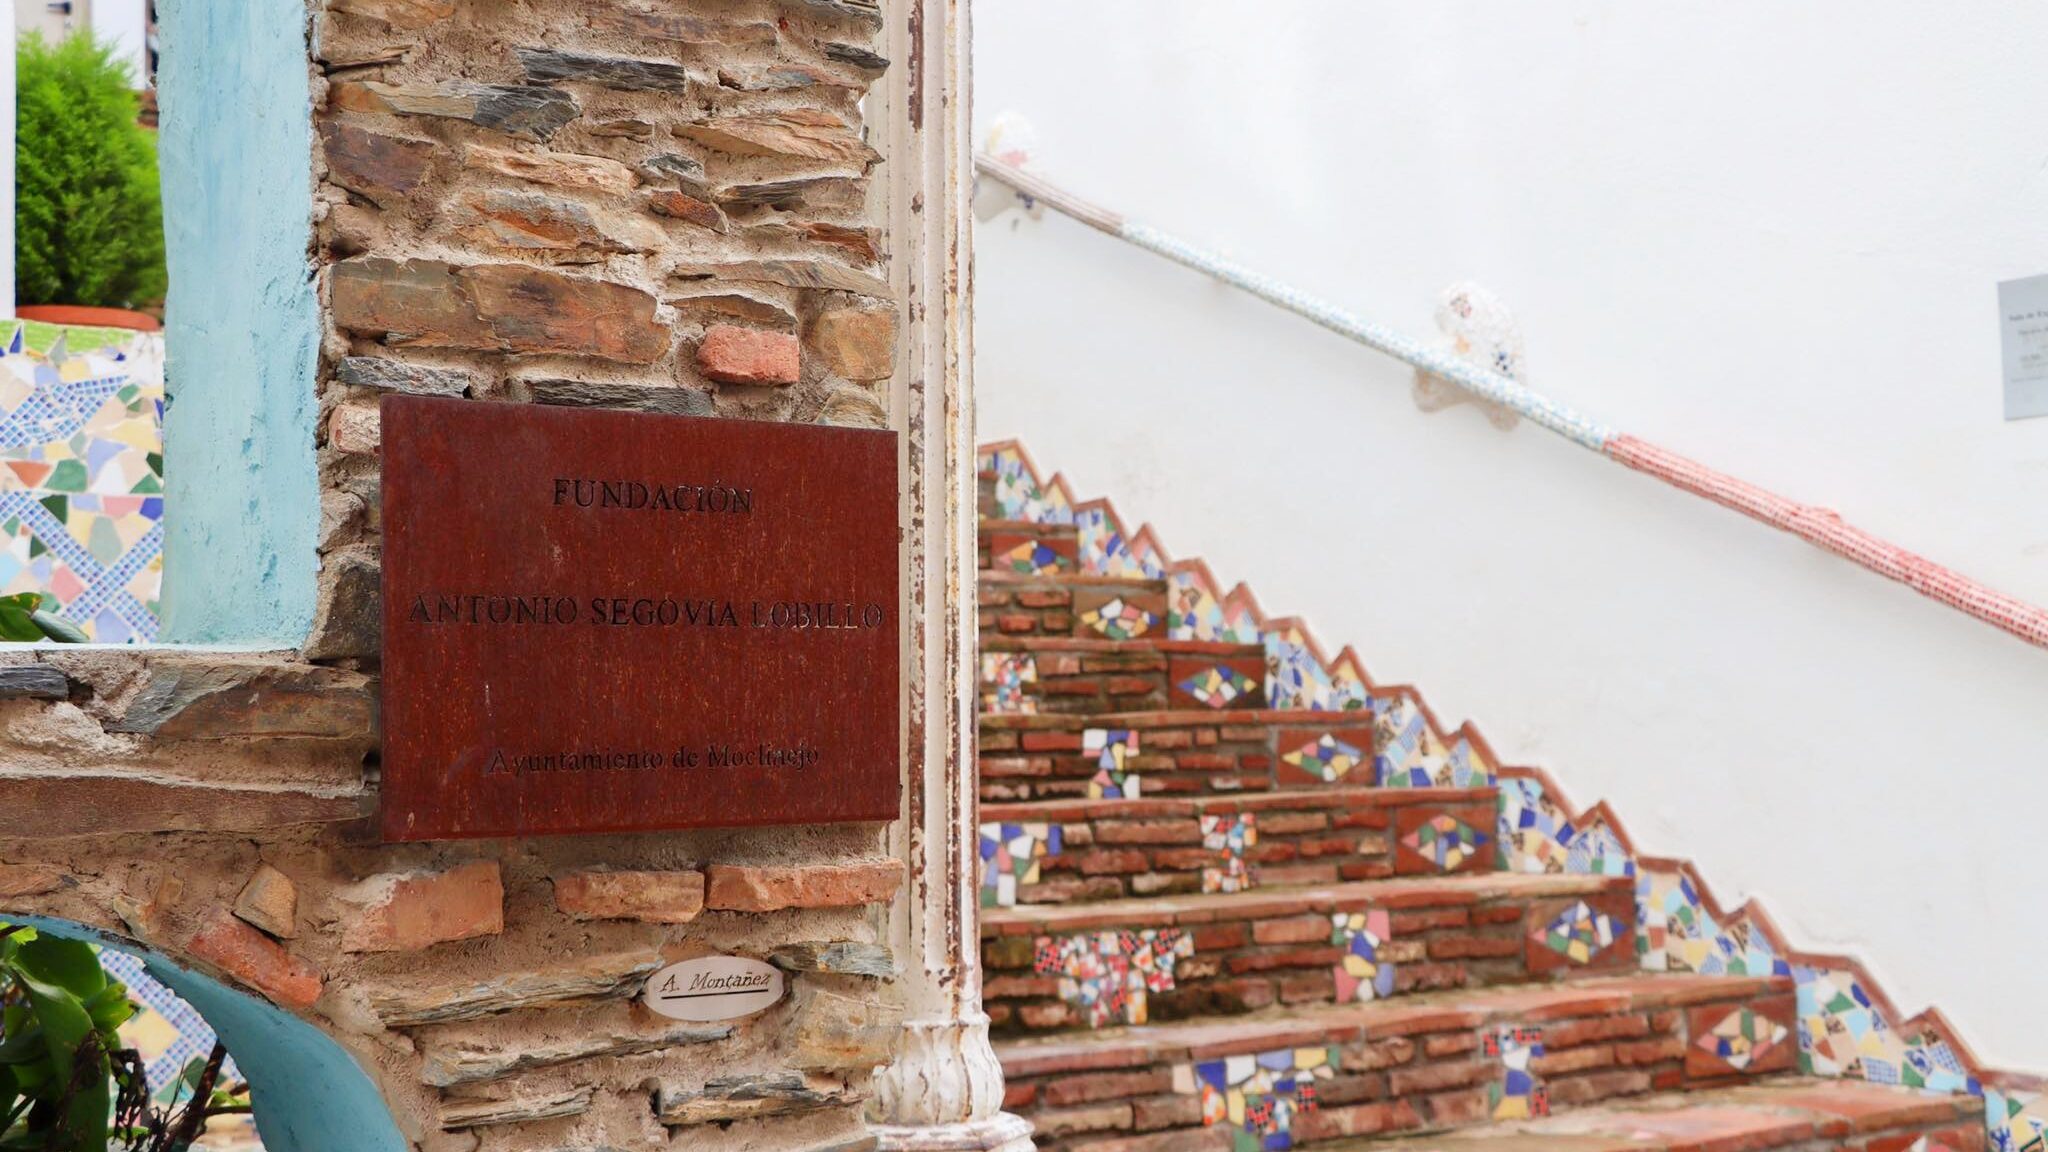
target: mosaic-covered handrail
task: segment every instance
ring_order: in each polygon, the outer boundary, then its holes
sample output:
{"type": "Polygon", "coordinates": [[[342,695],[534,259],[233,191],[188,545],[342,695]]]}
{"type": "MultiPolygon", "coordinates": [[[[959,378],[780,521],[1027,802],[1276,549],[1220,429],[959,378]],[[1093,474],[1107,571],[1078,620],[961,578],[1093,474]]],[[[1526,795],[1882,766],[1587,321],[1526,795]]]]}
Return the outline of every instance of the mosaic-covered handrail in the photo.
{"type": "Polygon", "coordinates": [[[2033,644],[2048,649],[2048,610],[2005,594],[1848,523],[1831,509],[1803,504],[1712,469],[1685,456],[1613,430],[1514,381],[1437,350],[1380,325],[1369,323],[1322,299],[1143,224],[1090,203],[1001,158],[984,152],[976,155],[977,171],[1082,223],[1243,290],[1351,339],[1453,383],[1607,458],[1802,539],[2033,644]]]}

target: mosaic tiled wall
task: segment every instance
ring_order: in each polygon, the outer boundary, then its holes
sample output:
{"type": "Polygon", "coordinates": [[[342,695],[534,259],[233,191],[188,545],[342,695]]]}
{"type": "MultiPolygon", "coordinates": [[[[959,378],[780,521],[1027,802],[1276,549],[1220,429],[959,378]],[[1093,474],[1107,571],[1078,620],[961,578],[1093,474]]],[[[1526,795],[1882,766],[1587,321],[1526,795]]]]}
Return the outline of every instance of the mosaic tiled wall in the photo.
{"type": "MultiPolygon", "coordinates": [[[[1700,1057],[1740,1068],[1797,1054],[1791,1065],[1802,1073],[1981,1096],[1994,1152],[2048,1152],[2048,1093],[1984,1080],[1934,1013],[1902,1020],[1851,959],[1793,952],[1754,908],[1721,912],[1685,862],[1639,857],[1605,805],[1577,813],[1538,772],[1500,770],[1470,726],[1446,734],[1412,692],[1375,687],[1349,649],[1328,659],[1298,622],[1266,620],[1242,585],[1225,593],[1199,561],[1173,562],[1155,542],[1149,527],[1130,534],[1106,502],[1077,505],[1059,477],[1043,480],[1019,447],[1007,444],[982,450],[980,471],[994,474],[997,518],[1077,526],[1079,574],[1165,580],[1168,600],[1166,639],[1264,645],[1267,665],[1263,684],[1225,667],[1178,689],[1199,705],[1243,708],[1263,694],[1266,708],[1364,714],[1372,732],[1344,727],[1279,752],[1297,787],[1345,782],[1369,755],[1381,787],[1496,788],[1498,827],[1483,831],[1453,822],[1417,829],[1409,846],[1447,869],[1484,845],[1487,830],[1497,835],[1496,868],[1516,872],[1635,877],[1637,923],[1633,941],[1619,939],[1616,918],[1581,901],[1559,909],[1534,935],[1556,962],[1567,966],[1631,942],[1643,970],[1790,977],[1796,987],[1797,1019],[1776,1020],[1738,1013],[1698,1023],[1700,1057]]],[[[1339,970],[1340,1000],[1363,1000],[1390,991],[1393,968],[1378,957],[1387,937],[1384,910],[1336,918],[1331,941],[1347,953],[1339,970]]],[[[1541,1049],[1540,1033],[1482,1037],[1504,1072],[1491,1097],[1497,1115],[1540,1114],[1548,1105],[1527,1064],[1541,1049]]],[[[1204,1068],[1199,1079],[1207,1101],[1228,1102],[1221,1120],[1244,1134],[1239,1147],[1286,1147],[1284,1131],[1244,1122],[1263,1092],[1232,1089],[1257,1074],[1250,1066],[1204,1068]]],[[[1110,733],[1094,733],[1103,761],[1092,797],[1138,794],[1110,733]]],[[[996,692],[1007,700],[1027,674],[1006,667],[996,692]]]]}
{"type": "MultiPolygon", "coordinates": [[[[123,1043],[141,1056],[153,1103],[159,1110],[180,1106],[190,1097],[180,1083],[182,1071],[193,1061],[207,1059],[218,1037],[193,1006],[148,974],[139,958],[110,949],[100,952],[101,963],[111,977],[127,986],[130,1000],[138,1006],[138,1013],[119,1029],[123,1043]]],[[[261,1152],[262,1146],[248,1115],[215,1117],[209,1124],[203,1146],[211,1152],[261,1152]]],[[[230,1055],[222,1066],[223,1084],[233,1084],[243,1077],[230,1055]]]]}
{"type": "Polygon", "coordinates": [[[164,346],[161,335],[7,322],[0,350],[0,595],[41,592],[48,607],[102,644],[154,641],[162,571],[164,346]]]}

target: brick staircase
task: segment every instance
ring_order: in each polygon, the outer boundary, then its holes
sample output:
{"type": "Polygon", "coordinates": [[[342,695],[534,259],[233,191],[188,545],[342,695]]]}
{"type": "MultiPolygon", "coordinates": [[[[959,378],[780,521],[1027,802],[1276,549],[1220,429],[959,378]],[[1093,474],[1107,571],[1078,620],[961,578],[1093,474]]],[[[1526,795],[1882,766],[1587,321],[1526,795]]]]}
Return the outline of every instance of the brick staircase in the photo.
{"type": "Polygon", "coordinates": [[[1852,959],[1792,952],[1758,908],[1721,909],[1686,862],[1641,857],[1605,806],[1578,813],[1543,772],[1503,767],[1471,725],[1447,732],[1413,689],[1375,685],[1349,650],[1327,659],[1299,621],[1267,619],[1241,586],[1225,595],[1199,562],[1171,562],[1146,530],[1130,535],[1107,503],[1075,504],[1060,479],[1045,480],[1014,443],[981,451],[980,766],[984,998],[1008,1081],[1007,1107],[1037,1124],[1039,1148],[1155,1152],[1366,1147],[1525,1152],[1846,1148],[1867,1152],[2043,1152],[2048,1103],[2031,1080],[1983,1072],[1934,1012],[1903,1020],[1852,959]]]}

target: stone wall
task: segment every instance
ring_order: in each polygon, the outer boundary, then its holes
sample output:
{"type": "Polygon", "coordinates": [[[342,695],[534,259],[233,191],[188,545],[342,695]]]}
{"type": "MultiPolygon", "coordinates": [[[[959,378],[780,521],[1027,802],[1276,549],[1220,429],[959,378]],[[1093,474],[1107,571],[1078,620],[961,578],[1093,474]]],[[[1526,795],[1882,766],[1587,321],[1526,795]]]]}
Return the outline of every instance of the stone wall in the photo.
{"type": "Polygon", "coordinates": [[[315,1023],[362,1061],[419,1149],[856,1148],[870,1146],[861,1112],[901,1017],[886,922],[903,877],[880,825],[388,846],[376,838],[380,397],[390,391],[756,419],[886,424],[899,321],[886,276],[885,200],[858,102],[884,71],[878,8],[858,0],[315,0],[309,13],[316,128],[315,171],[311,252],[326,323],[318,376],[321,582],[313,633],[298,653],[12,650],[0,654],[0,914],[54,916],[115,933],[229,980],[315,1023]],[[642,978],[661,963],[715,951],[765,958],[791,973],[791,994],[766,1013],[728,1025],[682,1025],[654,1017],[633,1000],[642,978]]]}

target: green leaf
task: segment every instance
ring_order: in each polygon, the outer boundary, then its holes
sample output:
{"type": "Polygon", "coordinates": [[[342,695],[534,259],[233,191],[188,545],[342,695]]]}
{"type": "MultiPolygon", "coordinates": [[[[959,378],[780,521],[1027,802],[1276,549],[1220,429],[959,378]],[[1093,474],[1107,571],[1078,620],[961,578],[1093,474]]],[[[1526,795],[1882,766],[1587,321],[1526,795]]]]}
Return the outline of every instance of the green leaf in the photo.
{"type": "Polygon", "coordinates": [[[79,644],[89,643],[90,639],[77,626],[66,620],[49,612],[39,611],[32,614],[31,621],[45,637],[55,642],[79,644]]]}
{"type": "Polygon", "coordinates": [[[134,1016],[138,1009],[128,996],[128,989],[124,984],[113,981],[86,1001],[86,1007],[96,1027],[111,1044],[119,1027],[134,1016]]]}
{"type": "Polygon", "coordinates": [[[50,936],[41,936],[20,946],[15,965],[28,977],[63,988],[82,1001],[92,998],[108,987],[108,979],[92,946],[82,941],[50,936]]]}
{"type": "Polygon", "coordinates": [[[44,1059],[47,1055],[47,1047],[41,1027],[36,1024],[16,1032],[10,1032],[0,1042],[0,1068],[44,1059]]]}
{"type": "Polygon", "coordinates": [[[44,632],[33,622],[33,615],[40,602],[40,595],[35,593],[24,593],[0,598],[0,641],[23,642],[34,642],[44,639],[44,632]]]}

